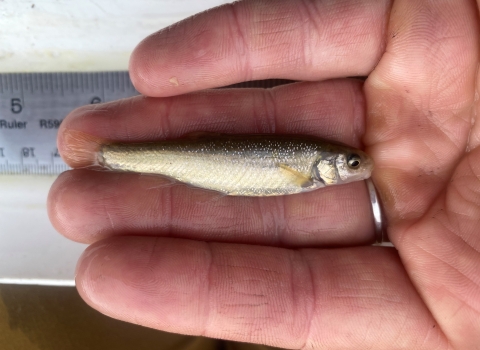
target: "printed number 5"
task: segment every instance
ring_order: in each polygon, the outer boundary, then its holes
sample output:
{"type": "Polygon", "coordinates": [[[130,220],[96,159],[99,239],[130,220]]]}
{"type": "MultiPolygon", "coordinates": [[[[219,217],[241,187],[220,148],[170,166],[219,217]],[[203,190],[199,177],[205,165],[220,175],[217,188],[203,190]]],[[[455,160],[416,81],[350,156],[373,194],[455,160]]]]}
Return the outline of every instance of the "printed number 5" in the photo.
{"type": "Polygon", "coordinates": [[[21,103],[21,99],[17,98],[12,98],[11,101],[11,109],[12,113],[17,114],[21,113],[23,107],[21,103]]]}

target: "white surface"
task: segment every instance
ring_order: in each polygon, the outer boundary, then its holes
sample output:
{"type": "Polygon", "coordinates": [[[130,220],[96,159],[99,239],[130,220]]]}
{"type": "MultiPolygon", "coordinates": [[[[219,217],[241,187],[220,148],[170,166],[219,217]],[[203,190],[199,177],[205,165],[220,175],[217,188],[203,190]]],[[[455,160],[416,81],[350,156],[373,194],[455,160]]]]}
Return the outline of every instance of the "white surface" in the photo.
{"type": "Polygon", "coordinates": [[[0,282],[11,283],[58,284],[60,280],[64,284],[72,284],[75,264],[85,245],[70,242],[57,233],[51,225],[47,216],[46,205],[48,191],[55,178],[50,176],[12,176],[2,175],[0,179],[0,282]]]}
{"type": "MultiPolygon", "coordinates": [[[[127,70],[129,54],[141,39],[149,34],[188,16],[214,6],[229,2],[225,0],[97,0],[69,0],[0,0],[0,72],[90,71],[115,70],[127,70]]],[[[46,208],[46,197],[54,178],[37,176],[0,176],[0,283],[9,283],[61,285],[73,285],[74,270],[77,259],[85,247],[67,240],[57,233],[49,223],[46,208]]]]}
{"type": "Polygon", "coordinates": [[[99,70],[117,70],[126,69],[130,53],[139,41],[149,34],[200,11],[229,2],[224,0],[64,0],[0,0],[0,71],[5,72],[34,71],[76,71],[99,70]]]}

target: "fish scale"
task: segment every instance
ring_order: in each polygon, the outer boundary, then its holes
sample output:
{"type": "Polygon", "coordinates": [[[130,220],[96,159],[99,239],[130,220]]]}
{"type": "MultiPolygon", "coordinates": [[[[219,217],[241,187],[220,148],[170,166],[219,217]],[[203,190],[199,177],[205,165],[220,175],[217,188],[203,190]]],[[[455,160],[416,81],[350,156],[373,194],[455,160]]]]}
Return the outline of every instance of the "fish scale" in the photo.
{"type": "Polygon", "coordinates": [[[359,150],[346,146],[307,136],[266,134],[262,135],[239,135],[197,134],[174,140],[169,140],[152,143],[130,144],[108,144],[102,146],[99,157],[99,165],[112,170],[154,174],[162,175],[194,186],[217,191],[230,195],[245,196],[267,196],[291,194],[309,191],[335,183],[344,183],[368,178],[374,165],[369,156],[359,150]],[[355,155],[363,164],[357,169],[344,169],[346,163],[345,158],[355,155]]]}

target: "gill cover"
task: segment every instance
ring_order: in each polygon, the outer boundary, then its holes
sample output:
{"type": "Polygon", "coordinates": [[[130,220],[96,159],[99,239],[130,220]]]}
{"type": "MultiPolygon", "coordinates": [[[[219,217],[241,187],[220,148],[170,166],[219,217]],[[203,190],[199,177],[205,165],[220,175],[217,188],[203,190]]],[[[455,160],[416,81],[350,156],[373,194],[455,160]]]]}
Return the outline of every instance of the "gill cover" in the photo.
{"type": "Polygon", "coordinates": [[[314,175],[317,180],[324,183],[326,185],[330,185],[337,184],[339,180],[338,173],[336,167],[336,160],[337,156],[334,154],[330,154],[326,155],[322,155],[314,165],[313,168],[314,175]]]}

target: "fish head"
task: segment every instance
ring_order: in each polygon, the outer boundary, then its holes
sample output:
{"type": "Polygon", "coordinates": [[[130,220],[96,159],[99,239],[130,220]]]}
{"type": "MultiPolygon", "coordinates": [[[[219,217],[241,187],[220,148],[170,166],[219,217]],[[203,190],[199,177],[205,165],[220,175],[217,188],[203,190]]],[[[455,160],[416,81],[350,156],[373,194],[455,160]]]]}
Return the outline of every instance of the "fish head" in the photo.
{"type": "Polygon", "coordinates": [[[315,179],[322,182],[326,185],[342,184],[366,179],[370,177],[374,166],[373,159],[364,152],[356,149],[345,148],[339,152],[332,152],[328,154],[321,154],[314,166],[313,172],[315,179]]]}

